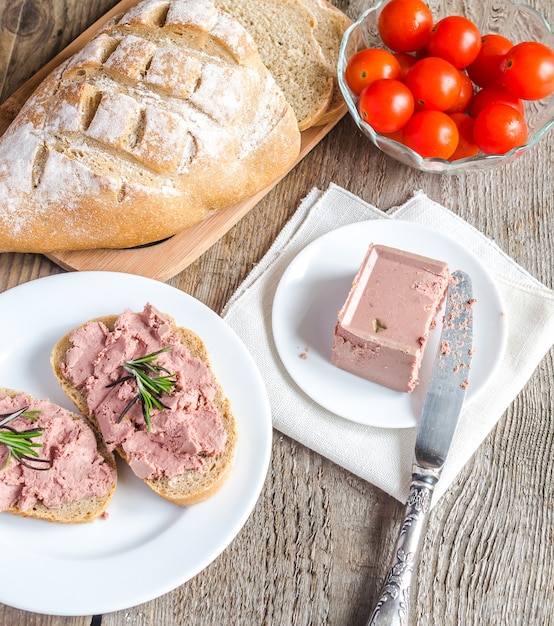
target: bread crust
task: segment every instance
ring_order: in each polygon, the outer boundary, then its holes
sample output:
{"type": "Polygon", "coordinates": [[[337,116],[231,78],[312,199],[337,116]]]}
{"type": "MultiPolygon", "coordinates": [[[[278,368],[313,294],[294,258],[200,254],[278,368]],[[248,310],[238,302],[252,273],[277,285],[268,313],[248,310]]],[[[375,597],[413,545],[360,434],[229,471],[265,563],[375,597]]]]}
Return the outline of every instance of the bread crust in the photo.
{"type": "MultiPolygon", "coordinates": [[[[182,474],[172,478],[164,477],[152,479],[143,479],[144,483],[163,498],[179,506],[191,506],[209,498],[219,490],[228,477],[234,462],[238,438],[236,422],[230,403],[217,379],[212,369],[208,352],[204,343],[198,335],[189,329],[178,327],[172,317],[164,313],[164,317],[171,323],[172,329],[178,333],[182,342],[188,349],[193,357],[199,358],[207,365],[217,389],[217,393],[214,402],[220,416],[227,435],[225,450],[222,454],[211,457],[203,457],[203,467],[199,470],[188,470],[182,474]]],[[[64,391],[78,408],[80,412],[88,418],[101,435],[97,419],[89,413],[85,392],[75,387],[65,376],[62,369],[68,349],[72,346],[70,338],[71,331],[57,342],[52,351],[51,360],[52,368],[64,391]]],[[[118,316],[114,314],[90,320],[103,323],[111,331],[118,316]]],[[[114,451],[127,463],[126,454],[120,445],[114,451]]]]}
{"type": "MultiPolygon", "coordinates": [[[[63,504],[57,508],[49,508],[43,503],[39,501],[32,507],[23,511],[16,506],[9,507],[5,512],[18,516],[65,524],[86,523],[94,520],[105,514],[107,508],[116,490],[117,481],[116,479],[104,497],[89,498],[63,504]]],[[[94,433],[96,438],[98,451],[117,477],[117,468],[114,455],[109,451],[98,433],[83,416],[69,412],[71,419],[85,421],[94,433]]],[[[23,395],[32,400],[32,396],[24,392],[8,388],[0,388],[0,397],[12,397],[23,395]]]]}
{"type": "Polygon", "coordinates": [[[125,248],[162,240],[195,224],[213,213],[250,197],[278,179],[293,166],[301,146],[296,116],[261,60],[250,35],[238,23],[207,0],[144,0],[125,14],[109,21],[86,47],[50,74],[31,96],[0,141],[0,252],[45,252],[101,248],[125,248]]]}

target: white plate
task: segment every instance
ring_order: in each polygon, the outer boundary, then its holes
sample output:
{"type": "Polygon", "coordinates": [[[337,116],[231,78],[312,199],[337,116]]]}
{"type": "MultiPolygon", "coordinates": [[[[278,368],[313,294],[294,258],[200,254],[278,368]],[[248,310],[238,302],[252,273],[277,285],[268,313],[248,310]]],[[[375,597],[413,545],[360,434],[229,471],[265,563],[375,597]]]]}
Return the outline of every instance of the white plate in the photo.
{"type": "Polygon", "coordinates": [[[477,302],[474,308],[474,353],[466,402],[470,402],[483,388],[492,375],[504,352],[507,339],[507,326],[503,300],[491,276],[476,257],[453,239],[422,225],[404,221],[383,219],[351,224],[330,232],[311,243],[298,254],[284,273],[275,293],[272,316],[273,335],[278,352],[285,367],[298,386],[317,403],[341,417],[363,424],[387,428],[414,427],[418,422],[432,364],[437,350],[441,324],[431,334],[420,371],[420,383],[411,394],[398,392],[376,384],[335,367],[330,361],[333,332],[339,310],[347,297],[352,281],[371,242],[403,249],[447,262],[451,270],[463,270],[471,277],[477,302]]]}
{"type": "Polygon", "coordinates": [[[0,514],[0,552],[4,566],[0,568],[0,602],[32,612],[63,615],[94,615],[124,609],[158,597],[190,579],[208,565],[228,546],[247,520],[260,494],[267,471],[271,452],[272,427],[270,409],[264,385],[252,358],[238,337],[218,315],[194,298],[166,284],[134,275],[106,272],[84,272],[62,274],[29,282],[0,294],[0,386],[23,390],[39,397],[47,397],[70,410],[74,410],[51,371],[49,363],[51,348],[70,329],[94,317],[123,311],[126,307],[139,311],[149,301],[160,310],[171,314],[179,325],[192,329],[201,336],[210,352],[215,373],[227,393],[236,416],[239,439],[235,464],[227,481],[219,492],[207,501],[189,508],[174,506],[153,493],[121,463],[117,490],[108,510],[109,518],[79,525],[62,525],[0,514]]]}

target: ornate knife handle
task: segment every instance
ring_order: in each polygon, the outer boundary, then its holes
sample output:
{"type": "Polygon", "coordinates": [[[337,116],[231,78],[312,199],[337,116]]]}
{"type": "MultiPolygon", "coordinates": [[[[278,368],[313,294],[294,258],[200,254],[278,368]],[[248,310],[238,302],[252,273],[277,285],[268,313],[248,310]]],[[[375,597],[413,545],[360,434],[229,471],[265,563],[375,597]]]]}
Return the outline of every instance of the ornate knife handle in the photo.
{"type": "Polygon", "coordinates": [[[427,523],[429,509],[433,492],[440,474],[440,469],[426,469],[414,463],[412,473],[412,481],[407,502],[405,517],[399,534],[392,565],[386,577],[376,605],[366,626],[407,626],[409,618],[410,598],[410,591],[413,572],[417,565],[421,543],[427,523]]]}

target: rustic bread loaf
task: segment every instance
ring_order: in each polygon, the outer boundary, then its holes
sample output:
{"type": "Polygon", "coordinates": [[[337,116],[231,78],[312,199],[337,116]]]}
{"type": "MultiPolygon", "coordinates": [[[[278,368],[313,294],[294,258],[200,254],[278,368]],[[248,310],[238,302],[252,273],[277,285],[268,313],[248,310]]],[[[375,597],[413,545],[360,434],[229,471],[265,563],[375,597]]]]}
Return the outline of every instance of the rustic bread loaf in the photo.
{"type": "Polygon", "coordinates": [[[110,20],[85,48],[55,70],[36,90],[0,141],[0,251],[52,252],[61,250],[128,247],[160,240],[191,226],[212,213],[243,200],[278,179],[290,168],[299,154],[300,138],[296,117],[261,60],[254,41],[238,22],[207,0],[144,0],[125,14],[110,20]]]}
{"type": "Polygon", "coordinates": [[[331,69],[328,64],[316,35],[317,20],[314,14],[299,0],[265,0],[261,3],[250,0],[214,0],[215,4],[238,20],[251,35],[256,43],[263,61],[276,80],[295,112],[300,130],[305,130],[318,122],[330,104],[333,93],[334,76],[337,68],[331,69]]]}
{"type": "MultiPolygon", "coordinates": [[[[39,449],[39,458],[53,458],[52,468],[44,470],[31,469],[20,467],[21,475],[16,479],[30,489],[27,482],[29,476],[39,475],[39,483],[52,481],[62,485],[63,491],[65,477],[59,475],[57,458],[62,459],[61,463],[67,464],[63,457],[72,453],[68,446],[78,438],[93,446],[96,440],[96,450],[86,450],[87,455],[70,467],[73,472],[82,474],[79,481],[86,484],[89,472],[98,471],[82,466],[89,461],[93,464],[106,467],[100,468],[108,481],[107,490],[101,495],[66,501],[64,493],[61,504],[51,505],[38,499],[29,507],[20,508],[19,498],[33,499],[33,492],[28,494],[20,494],[17,501],[3,511],[10,514],[61,523],[82,523],[91,521],[103,515],[115,492],[117,481],[117,470],[114,456],[107,448],[100,437],[82,416],[67,411],[44,400],[38,400],[23,392],[0,387],[0,399],[11,398],[16,400],[21,404],[28,405],[30,410],[36,410],[49,404],[58,414],[57,421],[67,418],[74,421],[79,430],[69,429],[65,430],[67,439],[61,441],[56,437],[45,432],[43,447],[39,449]],[[85,431],[85,437],[79,434],[80,429],[85,431]]],[[[8,478],[4,475],[6,483],[1,486],[9,490],[13,477],[8,478]]],[[[41,427],[41,418],[39,412],[37,421],[33,426],[41,427]]],[[[32,489],[41,490],[40,484],[32,489]]],[[[17,466],[18,462],[12,460],[11,463],[17,466]]],[[[36,462],[34,467],[41,467],[36,462]]],[[[7,474],[9,468],[4,468],[7,474]]]]}
{"type": "MultiPolygon", "coordinates": [[[[207,366],[208,374],[217,390],[213,402],[226,434],[226,440],[224,452],[213,456],[202,456],[202,466],[198,469],[189,469],[173,477],[164,476],[142,479],[148,486],[166,500],[181,506],[193,505],[210,497],[219,490],[227,478],[234,462],[237,443],[236,421],[229,402],[211,367],[209,355],[204,343],[198,335],[189,329],[178,327],[173,319],[168,314],[163,314],[163,318],[169,325],[169,332],[178,338],[181,344],[185,346],[193,359],[198,359],[207,366]]],[[[54,372],[65,392],[78,408],[102,434],[101,426],[95,414],[90,410],[85,389],[72,383],[64,372],[68,352],[73,346],[71,331],[57,343],[52,352],[51,363],[54,372]]],[[[113,332],[118,316],[112,315],[93,320],[105,326],[109,332],[113,332]]],[[[129,462],[128,456],[121,444],[114,449],[125,461],[129,462]]]]}

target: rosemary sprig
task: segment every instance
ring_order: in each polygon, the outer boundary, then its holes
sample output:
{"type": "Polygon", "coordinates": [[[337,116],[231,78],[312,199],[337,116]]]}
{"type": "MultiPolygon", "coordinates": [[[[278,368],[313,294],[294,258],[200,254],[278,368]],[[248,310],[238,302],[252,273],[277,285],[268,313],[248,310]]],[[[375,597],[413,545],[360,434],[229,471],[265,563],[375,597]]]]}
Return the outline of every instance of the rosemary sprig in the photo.
{"type": "Polygon", "coordinates": [[[129,374],[106,386],[112,387],[128,380],[135,380],[139,392],[130,401],[120,414],[118,421],[121,421],[135,403],[140,399],[142,406],[142,411],[149,434],[151,430],[151,412],[154,407],[160,410],[167,408],[160,400],[162,393],[170,394],[177,382],[175,375],[162,366],[154,362],[159,354],[171,350],[171,345],[145,356],[125,362],[121,365],[129,374]]]}
{"type": "Polygon", "coordinates": [[[0,443],[6,446],[8,450],[8,456],[2,470],[7,467],[12,457],[25,467],[36,470],[46,470],[51,468],[51,462],[46,459],[40,459],[36,449],[42,447],[42,444],[32,440],[38,437],[43,433],[43,428],[32,428],[20,431],[18,431],[7,424],[13,420],[20,416],[28,418],[33,421],[37,421],[39,412],[35,410],[29,411],[27,406],[13,413],[0,415],[0,443]]]}

